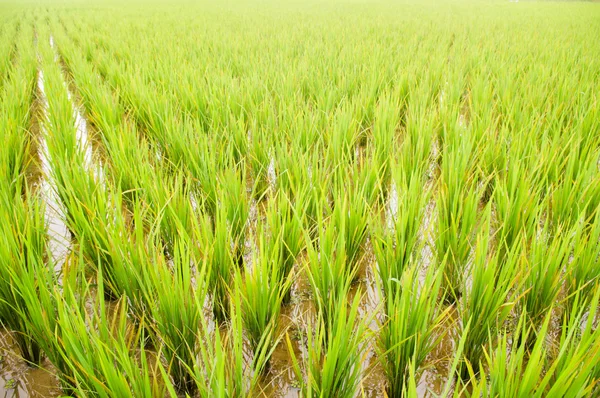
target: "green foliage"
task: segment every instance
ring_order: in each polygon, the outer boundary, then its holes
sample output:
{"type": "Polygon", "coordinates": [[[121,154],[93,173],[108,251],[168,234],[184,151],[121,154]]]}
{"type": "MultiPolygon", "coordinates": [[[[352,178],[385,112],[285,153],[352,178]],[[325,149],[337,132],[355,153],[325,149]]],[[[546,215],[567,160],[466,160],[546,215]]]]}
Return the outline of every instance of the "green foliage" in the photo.
{"type": "Polygon", "coordinates": [[[436,3],[316,1],[306,3],[237,1],[224,3],[180,2],[167,7],[159,0],[148,4],[53,2],[0,5],[0,228],[0,321],[26,363],[56,373],[63,393],[78,396],[165,396],[234,397],[285,395],[296,385],[303,396],[574,396],[598,396],[600,376],[597,316],[600,269],[600,105],[599,9],[590,3],[440,1],[436,3]],[[444,384],[429,382],[446,376],[444,384]]]}

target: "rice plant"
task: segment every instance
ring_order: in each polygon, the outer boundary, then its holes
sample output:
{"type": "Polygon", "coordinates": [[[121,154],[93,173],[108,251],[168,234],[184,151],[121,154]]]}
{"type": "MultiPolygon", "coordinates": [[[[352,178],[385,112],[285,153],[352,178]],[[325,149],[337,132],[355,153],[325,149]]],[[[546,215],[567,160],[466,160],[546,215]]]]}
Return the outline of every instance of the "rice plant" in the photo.
{"type": "Polygon", "coordinates": [[[335,230],[338,236],[346,261],[347,267],[353,270],[351,272],[356,278],[357,268],[361,260],[364,244],[366,240],[369,211],[367,204],[358,192],[354,192],[350,197],[341,194],[335,198],[336,202],[333,208],[331,217],[329,221],[328,230],[335,230]]]}
{"type": "Polygon", "coordinates": [[[500,249],[504,252],[508,251],[519,238],[522,232],[530,233],[535,228],[537,205],[537,192],[532,192],[529,187],[534,187],[538,186],[535,181],[527,180],[531,177],[523,177],[523,169],[528,166],[526,163],[518,160],[509,163],[508,170],[505,178],[497,182],[493,197],[496,205],[497,217],[501,227],[498,236],[498,240],[500,243],[500,249]]]}
{"type": "MultiPolygon", "coordinates": [[[[585,324],[581,336],[577,336],[576,328],[571,328],[571,332],[564,331],[560,337],[560,349],[554,358],[545,346],[551,318],[549,314],[543,322],[532,347],[529,351],[524,344],[508,345],[509,337],[505,335],[500,338],[496,348],[486,355],[487,370],[476,376],[471,372],[471,388],[467,389],[457,387],[457,391],[466,392],[468,396],[482,396],[486,397],[499,396],[532,397],[559,396],[591,396],[596,392],[597,359],[600,354],[597,340],[590,321],[585,324]]],[[[525,311],[519,321],[512,341],[527,341],[531,330],[526,319],[525,311]]],[[[597,303],[591,302],[589,307],[584,301],[571,321],[573,326],[582,322],[583,309],[590,310],[590,316],[596,315],[597,303]]]]}
{"type": "MultiPolygon", "coordinates": [[[[501,261],[499,252],[490,252],[490,236],[489,232],[490,224],[490,213],[489,208],[485,216],[485,225],[478,235],[472,269],[472,280],[465,296],[461,302],[460,311],[463,325],[472,324],[478,328],[471,328],[466,336],[463,355],[474,371],[478,372],[489,336],[497,333],[502,330],[503,324],[507,319],[512,309],[520,298],[516,292],[522,281],[522,266],[523,260],[520,245],[514,245],[505,262],[501,261]]],[[[466,367],[462,367],[463,378],[467,376],[466,367]]]]}
{"type": "Polygon", "coordinates": [[[236,271],[236,290],[240,291],[242,318],[245,330],[248,335],[250,345],[255,352],[270,351],[277,338],[279,317],[284,299],[290,287],[294,275],[288,272],[280,266],[280,258],[283,254],[278,252],[280,246],[275,246],[269,251],[265,250],[266,246],[264,242],[259,242],[259,252],[253,255],[251,270],[247,269],[243,277],[236,271]],[[261,346],[266,343],[266,348],[261,346]]]}
{"type": "Polygon", "coordinates": [[[540,324],[545,315],[557,300],[563,281],[563,270],[567,264],[571,244],[568,231],[563,232],[561,228],[556,228],[554,236],[550,236],[547,223],[539,237],[533,238],[529,248],[530,252],[528,261],[527,272],[523,286],[525,294],[521,304],[526,308],[532,322],[536,325],[540,324]]]}
{"type": "Polygon", "coordinates": [[[254,194],[257,199],[261,199],[265,197],[269,187],[269,168],[271,164],[271,159],[269,149],[269,144],[268,135],[261,131],[253,133],[256,134],[252,138],[251,149],[250,162],[252,169],[252,173],[255,183],[254,194]]]}
{"type": "MultiPolygon", "coordinates": [[[[524,311],[514,332],[514,336],[504,334],[499,339],[494,349],[489,353],[485,352],[485,360],[487,371],[483,370],[479,376],[473,375],[471,380],[472,389],[466,393],[470,396],[512,396],[519,397],[542,396],[544,389],[544,384],[541,372],[548,357],[548,353],[544,346],[545,339],[547,335],[550,318],[549,316],[543,321],[541,329],[537,333],[537,337],[530,351],[525,344],[515,344],[511,347],[509,342],[512,337],[512,342],[527,341],[532,331],[528,325],[526,311],[524,311]]],[[[463,388],[458,386],[456,390],[463,388]]]]}
{"type": "MultiPolygon", "coordinates": [[[[152,365],[143,347],[143,336],[135,335],[131,337],[128,328],[126,303],[122,302],[111,319],[104,304],[100,304],[98,312],[94,311],[91,315],[84,314],[85,307],[80,306],[76,297],[71,296],[75,293],[66,291],[64,301],[59,301],[57,307],[58,323],[63,331],[60,342],[60,352],[72,371],[72,375],[66,379],[76,394],[89,393],[99,396],[107,397],[114,393],[125,396],[153,395],[158,394],[172,396],[164,382],[161,370],[162,364],[158,361],[152,365]],[[87,352],[95,352],[93,359],[86,356],[87,352]],[[139,350],[140,360],[136,359],[136,350],[139,350]]],[[[103,297],[101,273],[99,283],[100,301],[103,297]]]]}
{"type": "Polygon", "coordinates": [[[197,344],[198,326],[203,315],[203,307],[199,307],[199,303],[204,303],[206,295],[206,263],[196,264],[196,273],[189,248],[188,238],[180,237],[175,243],[172,258],[172,272],[166,262],[156,263],[143,274],[144,298],[148,305],[147,312],[151,320],[147,321],[154,330],[155,338],[155,346],[162,346],[164,354],[168,361],[167,370],[172,377],[177,390],[192,393],[196,388],[192,371],[198,351],[197,344]],[[197,283],[192,284],[195,278],[197,283]]]}
{"type": "Polygon", "coordinates": [[[406,269],[399,279],[390,279],[388,289],[389,295],[386,301],[386,319],[379,331],[378,356],[387,378],[387,384],[386,391],[389,396],[400,396],[406,393],[405,389],[410,377],[409,370],[415,372],[424,362],[428,354],[436,347],[444,333],[441,328],[441,324],[447,318],[450,308],[442,311],[437,302],[439,296],[442,277],[442,273],[430,270],[421,283],[418,278],[418,269],[413,266],[406,269]]]}
{"type": "Polygon", "coordinates": [[[472,242],[477,222],[479,200],[481,193],[474,181],[475,176],[470,169],[470,157],[474,149],[474,142],[464,139],[444,149],[442,154],[441,183],[439,189],[436,239],[435,243],[437,256],[440,261],[446,257],[444,284],[446,300],[450,302],[457,302],[464,292],[462,288],[465,281],[467,266],[470,257],[472,246],[472,242]]]}
{"type": "Polygon", "coordinates": [[[235,169],[228,169],[223,176],[223,192],[221,198],[221,206],[225,209],[228,228],[232,240],[234,260],[238,265],[242,265],[245,247],[246,225],[249,209],[245,186],[245,177],[238,174],[235,169]]]}
{"type": "MultiPolygon", "coordinates": [[[[329,326],[336,318],[338,313],[345,304],[348,291],[352,282],[356,275],[356,268],[347,266],[347,255],[345,249],[344,238],[332,224],[327,224],[321,219],[318,228],[318,247],[307,237],[308,244],[307,249],[308,258],[306,268],[312,292],[318,311],[329,326]]],[[[331,332],[327,328],[323,333],[331,332]]]]}
{"type": "MultiPolygon", "coordinates": [[[[267,223],[270,231],[270,238],[265,246],[268,253],[270,253],[277,262],[279,283],[283,286],[287,285],[286,281],[290,277],[294,265],[298,256],[305,246],[305,239],[303,222],[304,220],[303,210],[301,202],[297,202],[295,206],[285,194],[281,193],[269,206],[267,210],[267,223]]],[[[290,291],[289,286],[285,289],[283,298],[284,302],[289,302],[290,298],[290,291]]]]}
{"type": "Polygon", "coordinates": [[[25,292],[19,288],[21,283],[25,283],[28,289],[32,289],[28,294],[35,294],[35,285],[28,284],[35,281],[36,268],[47,254],[44,213],[42,205],[36,196],[25,202],[18,198],[10,197],[9,191],[3,186],[0,190],[4,212],[0,215],[2,228],[2,241],[0,273],[0,321],[2,325],[13,332],[22,357],[28,362],[33,365],[39,364],[42,358],[41,348],[30,333],[26,320],[19,316],[14,316],[20,312],[27,313],[27,306],[22,296],[25,292]]]}
{"type": "MultiPolygon", "coordinates": [[[[303,396],[311,397],[316,396],[320,397],[327,396],[352,397],[357,393],[362,378],[361,371],[361,364],[365,354],[365,347],[364,343],[368,338],[368,318],[358,319],[358,310],[360,295],[356,295],[348,307],[342,305],[330,321],[325,318],[320,311],[315,322],[307,324],[307,344],[308,350],[305,357],[301,359],[295,357],[291,348],[290,349],[295,373],[300,380],[307,380],[301,384],[303,396]],[[306,376],[302,373],[301,364],[304,364],[306,376]]],[[[288,338],[288,347],[291,344],[288,338]]]]}
{"type": "Polygon", "coordinates": [[[398,178],[399,182],[396,188],[399,192],[398,197],[391,199],[397,203],[396,214],[391,214],[392,232],[387,232],[387,225],[384,226],[380,223],[376,223],[373,239],[373,246],[378,265],[377,269],[384,293],[384,298],[392,297],[392,293],[388,291],[390,281],[399,280],[406,269],[419,258],[419,250],[424,243],[424,237],[420,236],[421,230],[421,221],[424,217],[427,203],[431,191],[423,191],[422,185],[423,181],[419,173],[415,172],[407,176],[402,172],[398,178]]]}
{"type": "Polygon", "coordinates": [[[232,244],[231,233],[228,227],[225,211],[221,210],[217,215],[217,219],[215,221],[214,232],[209,239],[209,249],[208,258],[210,271],[208,280],[209,288],[212,294],[213,312],[217,321],[221,323],[227,320],[230,307],[229,300],[229,291],[231,288],[233,280],[235,262],[232,250],[232,244]]]}
{"type": "Polygon", "coordinates": [[[583,295],[590,296],[600,277],[599,267],[600,259],[600,213],[597,209],[594,216],[587,224],[585,221],[578,224],[575,228],[575,234],[573,240],[573,260],[570,264],[565,278],[567,282],[567,289],[571,296],[579,290],[583,291],[583,295]]]}

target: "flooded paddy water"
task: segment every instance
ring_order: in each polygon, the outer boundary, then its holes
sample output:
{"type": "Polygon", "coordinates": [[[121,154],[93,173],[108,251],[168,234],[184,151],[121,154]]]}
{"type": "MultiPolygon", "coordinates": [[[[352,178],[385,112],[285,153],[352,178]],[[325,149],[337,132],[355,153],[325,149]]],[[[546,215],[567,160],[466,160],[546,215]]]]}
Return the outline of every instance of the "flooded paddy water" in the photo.
{"type": "Polygon", "coordinates": [[[18,349],[13,340],[13,332],[2,330],[0,333],[0,397],[7,398],[21,398],[30,397],[34,398],[53,397],[58,397],[62,395],[61,390],[52,365],[47,361],[43,362],[40,367],[26,365],[20,356],[18,349]]]}

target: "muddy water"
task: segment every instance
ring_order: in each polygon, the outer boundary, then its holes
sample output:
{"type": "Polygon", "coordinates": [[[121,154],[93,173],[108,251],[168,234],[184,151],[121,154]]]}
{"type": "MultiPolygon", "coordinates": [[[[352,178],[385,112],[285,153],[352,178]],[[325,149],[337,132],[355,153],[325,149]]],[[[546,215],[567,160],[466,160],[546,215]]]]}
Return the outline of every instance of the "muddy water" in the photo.
{"type": "Polygon", "coordinates": [[[57,397],[61,395],[61,391],[53,369],[51,364],[44,362],[40,368],[28,366],[18,354],[18,349],[12,337],[12,333],[0,328],[0,397],[6,398],[13,397],[57,397]]]}
{"type": "Polygon", "coordinates": [[[279,320],[279,331],[281,340],[275,349],[270,360],[270,368],[268,372],[259,382],[259,389],[263,396],[274,397],[298,397],[300,392],[298,385],[297,378],[294,372],[292,359],[286,339],[286,334],[289,339],[290,344],[296,358],[299,360],[303,357],[302,334],[302,325],[306,325],[306,319],[314,313],[314,307],[310,299],[304,299],[283,307],[279,320]]]}
{"type": "Polygon", "coordinates": [[[363,380],[360,389],[367,397],[379,397],[383,396],[386,378],[382,368],[381,367],[376,352],[377,336],[377,332],[383,319],[383,315],[381,311],[382,297],[376,282],[376,272],[377,265],[371,244],[368,240],[365,246],[365,252],[362,259],[361,278],[352,288],[349,295],[349,300],[353,299],[355,294],[361,294],[361,300],[359,309],[359,313],[362,318],[370,320],[369,327],[375,337],[369,341],[365,357],[362,364],[363,380]]]}
{"type": "Polygon", "coordinates": [[[71,246],[71,235],[64,221],[65,215],[56,192],[55,185],[52,175],[53,175],[47,141],[46,142],[47,131],[44,123],[48,118],[48,110],[49,106],[44,87],[44,75],[42,70],[38,70],[37,86],[38,96],[41,104],[42,120],[40,127],[41,131],[39,156],[43,177],[40,182],[41,193],[46,203],[45,215],[48,231],[49,240],[48,243],[54,266],[57,271],[61,269],[70,250],[71,246]]]}
{"type": "Polygon", "coordinates": [[[440,329],[440,333],[444,333],[440,342],[437,346],[429,355],[426,359],[425,369],[421,373],[417,388],[419,396],[439,396],[442,392],[445,386],[456,346],[456,342],[459,338],[460,326],[458,318],[459,314],[455,307],[451,307],[448,317],[440,329]]]}

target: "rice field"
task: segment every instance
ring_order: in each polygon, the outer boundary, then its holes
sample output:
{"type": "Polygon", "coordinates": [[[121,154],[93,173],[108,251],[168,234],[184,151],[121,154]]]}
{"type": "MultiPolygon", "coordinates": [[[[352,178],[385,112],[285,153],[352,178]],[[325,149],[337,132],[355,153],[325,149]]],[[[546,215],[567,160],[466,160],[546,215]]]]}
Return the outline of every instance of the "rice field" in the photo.
{"type": "Polygon", "coordinates": [[[600,4],[594,2],[441,0],[424,2],[348,0],[191,2],[83,1],[0,2],[0,281],[0,395],[16,397],[600,397],[600,4]]]}

